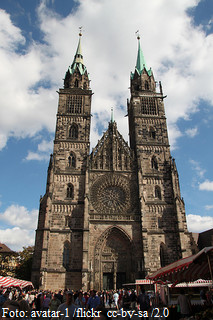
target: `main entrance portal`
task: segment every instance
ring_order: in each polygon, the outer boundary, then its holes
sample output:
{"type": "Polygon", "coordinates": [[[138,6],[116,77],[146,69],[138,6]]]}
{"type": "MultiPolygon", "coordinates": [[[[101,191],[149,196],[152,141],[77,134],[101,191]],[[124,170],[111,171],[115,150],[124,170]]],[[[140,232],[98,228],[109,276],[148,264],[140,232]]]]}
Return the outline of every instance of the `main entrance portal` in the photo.
{"type": "Polygon", "coordinates": [[[94,287],[98,289],[117,289],[122,288],[123,283],[127,281],[131,281],[132,269],[134,267],[134,263],[132,263],[132,255],[131,244],[130,240],[124,232],[116,227],[114,227],[107,230],[98,241],[96,245],[95,253],[94,278],[94,287]]]}
{"type": "Polygon", "coordinates": [[[116,288],[122,288],[124,283],[126,282],[126,274],[123,272],[119,272],[115,274],[113,273],[103,273],[103,289],[108,290],[114,289],[114,282],[117,282],[116,283],[116,288]],[[114,281],[114,277],[116,277],[115,281],[114,281]]]}

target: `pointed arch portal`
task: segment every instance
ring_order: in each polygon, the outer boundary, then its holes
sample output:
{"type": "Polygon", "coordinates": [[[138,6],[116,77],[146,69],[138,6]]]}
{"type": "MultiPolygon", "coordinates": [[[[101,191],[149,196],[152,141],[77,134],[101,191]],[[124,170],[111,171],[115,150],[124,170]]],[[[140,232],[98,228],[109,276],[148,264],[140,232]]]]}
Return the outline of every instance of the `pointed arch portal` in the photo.
{"type": "Polygon", "coordinates": [[[94,270],[93,274],[94,280],[94,287],[99,289],[116,289],[121,288],[123,284],[127,281],[131,281],[133,270],[134,264],[132,258],[131,241],[129,237],[124,231],[117,227],[113,227],[106,230],[99,239],[97,243],[95,248],[94,263],[94,270]]]}

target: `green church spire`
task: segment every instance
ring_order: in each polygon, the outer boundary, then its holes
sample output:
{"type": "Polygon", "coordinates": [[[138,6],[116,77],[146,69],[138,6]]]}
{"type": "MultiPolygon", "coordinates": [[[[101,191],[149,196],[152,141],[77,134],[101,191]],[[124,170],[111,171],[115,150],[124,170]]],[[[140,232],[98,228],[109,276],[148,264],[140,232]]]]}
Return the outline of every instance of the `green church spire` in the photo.
{"type": "MultiPolygon", "coordinates": [[[[140,37],[139,35],[137,36],[138,42],[138,49],[136,65],[135,70],[138,74],[139,75],[141,75],[143,70],[145,69],[147,72],[150,77],[152,73],[151,67],[148,71],[148,68],[147,68],[145,60],[142,49],[141,48],[140,41],[140,37]]],[[[133,79],[134,73],[131,73],[131,79],[133,79]]]]}
{"type": "Polygon", "coordinates": [[[84,66],[82,51],[81,44],[81,40],[82,34],[80,30],[79,36],[79,40],[75,56],[72,64],[69,68],[69,72],[72,74],[74,73],[77,68],[82,76],[87,70],[85,64],[84,66]]]}
{"type": "Polygon", "coordinates": [[[147,69],[144,57],[140,44],[140,38],[139,36],[137,37],[138,41],[138,52],[136,66],[136,70],[137,70],[140,75],[141,73],[144,67],[145,68],[147,69]]]}

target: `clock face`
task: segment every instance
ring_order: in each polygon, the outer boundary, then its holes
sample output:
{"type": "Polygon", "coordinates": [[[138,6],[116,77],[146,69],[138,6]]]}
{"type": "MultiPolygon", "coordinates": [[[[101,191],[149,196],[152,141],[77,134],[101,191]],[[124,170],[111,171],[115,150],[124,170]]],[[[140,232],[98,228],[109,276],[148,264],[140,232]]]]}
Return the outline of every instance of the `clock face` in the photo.
{"type": "Polygon", "coordinates": [[[106,175],[102,176],[95,181],[91,189],[91,201],[94,208],[98,213],[111,214],[119,214],[127,210],[130,206],[130,190],[128,184],[128,180],[124,177],[117,175],[106,175]]]}

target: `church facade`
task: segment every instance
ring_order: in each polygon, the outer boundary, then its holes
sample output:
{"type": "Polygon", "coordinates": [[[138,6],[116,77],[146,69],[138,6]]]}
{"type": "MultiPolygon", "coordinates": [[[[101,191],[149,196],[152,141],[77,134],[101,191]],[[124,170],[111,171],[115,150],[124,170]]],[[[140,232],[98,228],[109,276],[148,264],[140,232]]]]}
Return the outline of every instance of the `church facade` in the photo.
{"type": "Polygon", "coordinates": [[[53,154],[50,158],[47,179],[46,193],[40,200],[38,226],[36,231],[35,250],[33,261],[32,280],[37,287],[54,290],[59,288],[84,289],[111,289],[120,288],[125,283],[133,282],[165,265],[191,254],[191,237],[187,229],[184,203],[180,193],[179,180],[175,160],[171,157],[164,106],[164,96],[160,82],[158,93],[152,69],[147,69],[138,37],[138,53],[135,69],[130,78],[130,86],[131,96],[127,103],[130,144],[125,141],[119,132],[115,121],[111,119],[108,128],[94,149],[90,153],[90,133],[92,92],[87,70],[83,60],[80,35],[79,42],[74,60],[66,73],[63,88],[59,90],[59,100],[53,154]]]}

